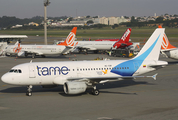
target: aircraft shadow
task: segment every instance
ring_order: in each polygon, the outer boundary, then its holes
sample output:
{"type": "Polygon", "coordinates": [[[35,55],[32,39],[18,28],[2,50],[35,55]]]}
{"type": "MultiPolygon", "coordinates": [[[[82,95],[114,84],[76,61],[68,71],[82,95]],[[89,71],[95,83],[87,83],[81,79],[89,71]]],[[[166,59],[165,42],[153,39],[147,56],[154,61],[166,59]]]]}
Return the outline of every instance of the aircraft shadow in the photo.
{"type": "Polygon", "coordinates": [[[103,84],[105,85],[101,84],[98,84],[97,87],[99,89],[107,89],[118,88],[130,86],[139,85],[141,84],[144,85],[142,84],[146,85],[144,84],[149,85],[153,85],[155,84],[151,84],[149,83],[144,81],[140,81],[128,80],[119,80],[121,81],[110,82],[103,84]]]}
{"type": "Polygon", "coordinates": [[[169,64],[167,65],[171,65],[178,64],[178,61],[172,61],[167,63],[169,64]]]}
{"type": "MultiPolygon", "coordinates": [[[[138,95],[135,93],[128,93],[115,91],[113,92],[107,91],[106,89],[118,88],[137,85],[143,84],[146,85],[153,85],[155,84],[151,84],[147,82],[142,81],[137,82],[132,80],[123,80],[119,81],[106,83],[104,85],[100,84],[97,85],[97,89],[101,90],[100,91],[100,93],[108,93],[117,94],[134,95],[138,95]],[[105,89],[103,92],[102,89],[105,89]]],[[[91,93],[91,89],[87,89],[86,92],[80,94],[74,95],[66,95],[63,90],[63,86],[61,84],[60,86],[52,88],[43,88],[40,86],[33,86],[32,91],[33,93],[48,92],[56,92],[62,96],[67,97],[79,96],[84,95],[89,93],[90,95],[91,93]]],[[[7,88],[3,90],[0,90],[1,93],[23,93],[25,94],[27,90],[27,87],[25,86],[21,86],[23,87],[15,87],[7,88]]]]}
{"type": "MultiPolygon", "coordinates": [[[[63,86],[60,86],[52,88],[43,88],[40,86],[33,86],[32,91],[33,92],[35,93],[40,92],[56,92],[63,91],[63,86]]],[[[12,87],[2,90],[0,90],[1,93],[26,93],[27,89],[27,87],[26,86],[22,86],[20,87],[12,87]]]]}

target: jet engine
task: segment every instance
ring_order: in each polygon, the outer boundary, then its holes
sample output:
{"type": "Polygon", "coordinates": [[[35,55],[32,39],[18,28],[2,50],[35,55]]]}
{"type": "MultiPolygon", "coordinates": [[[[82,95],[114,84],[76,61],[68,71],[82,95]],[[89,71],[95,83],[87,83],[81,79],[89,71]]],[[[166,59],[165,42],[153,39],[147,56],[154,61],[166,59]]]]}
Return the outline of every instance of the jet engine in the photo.
{"type": "Polygon", "coordinates": [[[64,89],[64,92],[67,94],[77,94],[82,93],[86,91],[87,86],[85,82],[68,82],[64,83],[64,87],[63,85],[64,89]]]}

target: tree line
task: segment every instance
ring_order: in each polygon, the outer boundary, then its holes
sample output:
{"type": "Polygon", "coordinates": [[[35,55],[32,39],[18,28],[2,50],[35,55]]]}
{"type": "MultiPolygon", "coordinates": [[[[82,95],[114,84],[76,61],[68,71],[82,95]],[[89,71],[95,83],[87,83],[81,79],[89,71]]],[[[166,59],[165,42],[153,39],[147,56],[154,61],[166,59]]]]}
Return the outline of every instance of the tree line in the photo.
{"type": "Polygon", "coordinates": [[[153,26],[158,26],[156,25],[160,24],[164,26],[170,27],[174,27],[177,28],[178,26],[178,18],[170,20],[164,20],[164,18],[162,17],[158,17],[155,21],[151,20],[150,20],[146,22],[138,22],[138,21],[134,16],[131,18],[131,22],[126,23],[122,23],[119,25],[125,25],[127,27],[138,27],[153,26]]]}
{"type": "MultiPolygon", "coordinates": [[[[35,22],[36,23],[41,24],[44,19],[44,17],[38,16],[37,16],[30,18],[25,18],[23,19],[17,18],[14,16],[11,17],[7,16],[2,16],[4,17],[0,17],[0,26],[1,30],[3,28],[7,28],[7,29],[18,24],[22,25],[27,24],[31,22],[35,22]]],[[[60,17],[48,17],[48,19],[59,20],[57,21],[64,19],[68,18],[66,17],[68,16],[62,16],[60,17]]],[[[41,27],[40,25],[39,27],[41,27]]]]}
{"type": "MultiPolygon", "coordinates": [[[[38,27],[34,26],[24,26],[21,28],[16,28],[19,29],[41,29],[45,28],[41,24],[44,18],[39,16],[34,17],[30,18],[21,19],[14,17],[2,16],[4,17],[0,17],[0,29],[6,28],[9,29],[13,26],[18,24],[22,25],[30,23],[30,22],[34,22],[40,24],[38,27]]],[[[162,17],[158,17],[155,21],[151,20],[147,22],[138,22],[140,21],[133,16],[131,18],[131,22],[126,22],[118,24],[120,25],[116,24],[111,26],[114,30],[117,27],[125,26],[126,27],[138,27],[153,26],[157,26],[157,24],[161,24],[161,25],[169,27],[173,27],[177,28],[178,26],[178,20],[177,18],[172,20],[164,20],[164,18],[162,17]]],[[[95,28],[96,28],[100,29],[104,27],[106,27],[109,25],[100,24],[96,24],[92,25],[93,21],[89,21],[87,22],[92,24],[89,26],[79,26],[78,28],[86,29],[95,28]]],[[[63,20],[69,17],[65,16],[61,16],[63,17],[48,17],[48,19],[53,19],[51,20],[58,21],[63,20]]],[[[62,29],[71,29],[72,27],[73,26],[70,26],[66,27],[62,27],[62,29]]],[[[55,27],[48,27],[48,29],[55,29],[55,27]]],[[[70,19],[69,20],[70,22],[70,19]]]]}

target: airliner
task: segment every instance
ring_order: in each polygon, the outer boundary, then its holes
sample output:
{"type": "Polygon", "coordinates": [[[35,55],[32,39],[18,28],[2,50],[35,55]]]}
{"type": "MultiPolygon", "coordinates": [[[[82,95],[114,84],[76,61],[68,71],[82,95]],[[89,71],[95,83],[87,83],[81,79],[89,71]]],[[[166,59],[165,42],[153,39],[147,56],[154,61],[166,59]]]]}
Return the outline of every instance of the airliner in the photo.
{"type": "Polygon", "coordinates": [[[69,34],[65,41],[57,45],[22,45],[19,43],[14,45],[10,45],[7,47],[6,47],[5,51],[7,55],[12,55],[14,54],[18,56],[23,56],[27,57],[28,55],[32,55],[32,59],[33,58],[37,55],[42,55],[40,56],[45,57],[45,55],[57,55],[62,54],[71,49],[74,47],[74,42],[76,34],[77,28],[78,27],[74,27],[70,33],[69,34]]]}
{"type": "Polygon", "coordinates": [[[163,39],[163,40],[161,48],[161,53],[167,57],[170,58],[174,59],[178,59],[178,48],[170,44],[170,43],[166,35],[167,34],[164,34],[163,39]]]}
{"type": "MultiPolygon", "coordinates": [[[[161,47],[161,53],[167,57],[170,58],[174,59],[178,59],[178,48],[170,44],[170,43],[166,35],[167,34],[164,34],[163,39],[163,41],[161,47]]],[[[162,26],[159,26],[159,28],[162,28],[162,26]]]]}
{"type": "Polygon", "coordinates": [[[5,56],[5,49],[11,41],[15,40],[19,40],[20,41],[22,39],[29,38],[25,35],[0,35],[0,56],[5,56]]]}
{"type": "Polygon", "coordinates": [[[130,46],[134,43],[130,42],[129,41],[131,32],[131,28],[128,28],[120,39],[117,40],[119,41],[77,41],[78,43],[76,46],[76,47],[79,51],[79,52],[83,51],[87,51],[86,52],[90,50],[94,50],[92,51],[97,52],[100,50],[110,50],[114,47],[116,49],[121,48],[125,48],[130,46]]]}
{"type": "MultiPolygon", "coordinates": [[[[94,41],[116,41],[114,42],[121,40],[119,39],[98,39],[94,41]]],[[[125,31],[129,31],[127,30],[131,28],[129,28],[125,31]]]]}
{"type": "Polygon", "coordinates": [[[26,95],[31,97],[32,93],[32,88],[34,85],[49,86],[63,85],[64,91],[67,94],[80,94],[85,92],[87,88],[91,88],[94,95],[99,95],[99,91],[96,87],[97,84],[101,84],[117,80],[140,78],[151,77],[155,79],[157,74],[150,76],[139,76],[142,74],[156,70],[169,64],[165,61],[158,60],[160,52],[162,39],[164,32],[165,28],[157,28],[146,43],[138,54],[133,58],[129,60],[114,60],[92,61],[69,61],[57,62],[59,61],[53,62],[32,62],[28,63],[20,64],[14,67],[8,72],[3,75],[0,79],[5,83],[15,85],[22,85],[27,86],[27,91],[26,95]]]}

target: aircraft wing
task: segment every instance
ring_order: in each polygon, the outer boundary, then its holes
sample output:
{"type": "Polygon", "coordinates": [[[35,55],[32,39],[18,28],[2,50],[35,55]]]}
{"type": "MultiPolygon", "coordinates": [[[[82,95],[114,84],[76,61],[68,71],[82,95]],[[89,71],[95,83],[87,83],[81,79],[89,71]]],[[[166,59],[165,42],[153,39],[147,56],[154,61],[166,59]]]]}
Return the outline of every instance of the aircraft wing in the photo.
{"type": "Polygon", "coordinates": [[[150,77],[154,79],[156,79],[156,75],[158,74],[156,74],[152,76],[128,76],[114,77],[103,77],[105,78],[101,77],[95,77],[81,78],[83,79],[79,78],[81,79],[73,78],[69,78],[66,80],[73,81],[89,81],[87,80],[100,83],[103,81],[107,81],[106,80],[110,81],[111,79],[111,81],[115,79],[121,80],[128,79],[143,78],[150,77]]]}
{"type": "Polygon", "coordinates": [[[34,53],[38,55],[43,55],[43,53],[38,51],[25,51],[28,53],[34,53]]]}
{"type": "Polygon", "coordinates": [[[76,47],[78,48],[91,50],[98,50],[96,48],[88,46],[78,46],[80,47],[76,47]]]}
{"type": "Polygon", "coordinates": [[[38,55],[43,55],[43,53],[38,51],[20,51],[18,54],[18,56],[24,56],[26,52],[27,53],[34,53],[38,55]]]}
{"type": "Polygon", "coordinates": [[[25,56],[25,51],[21,51],[16,55],[21,56],[25,56]]]}
{"type": "MultiPolygon", "coordinates": [[[[105,78],[101,77],[93,77],[79,78],[67,78],[67,81],[71,81],[84,82],[88,83],[97,84],[103,83],[116,81],[123,80],[133,79],[140,78],[150,78],[150,77],[154,79],[155,81],[156,79],[157,74],[156,74],[152,76],[127,76],[113,77],[103,77],[105,78]]],[[[57,79],[56,78],[53,82],[56,84],[61,84],[59,80],[57,79]]]]}

